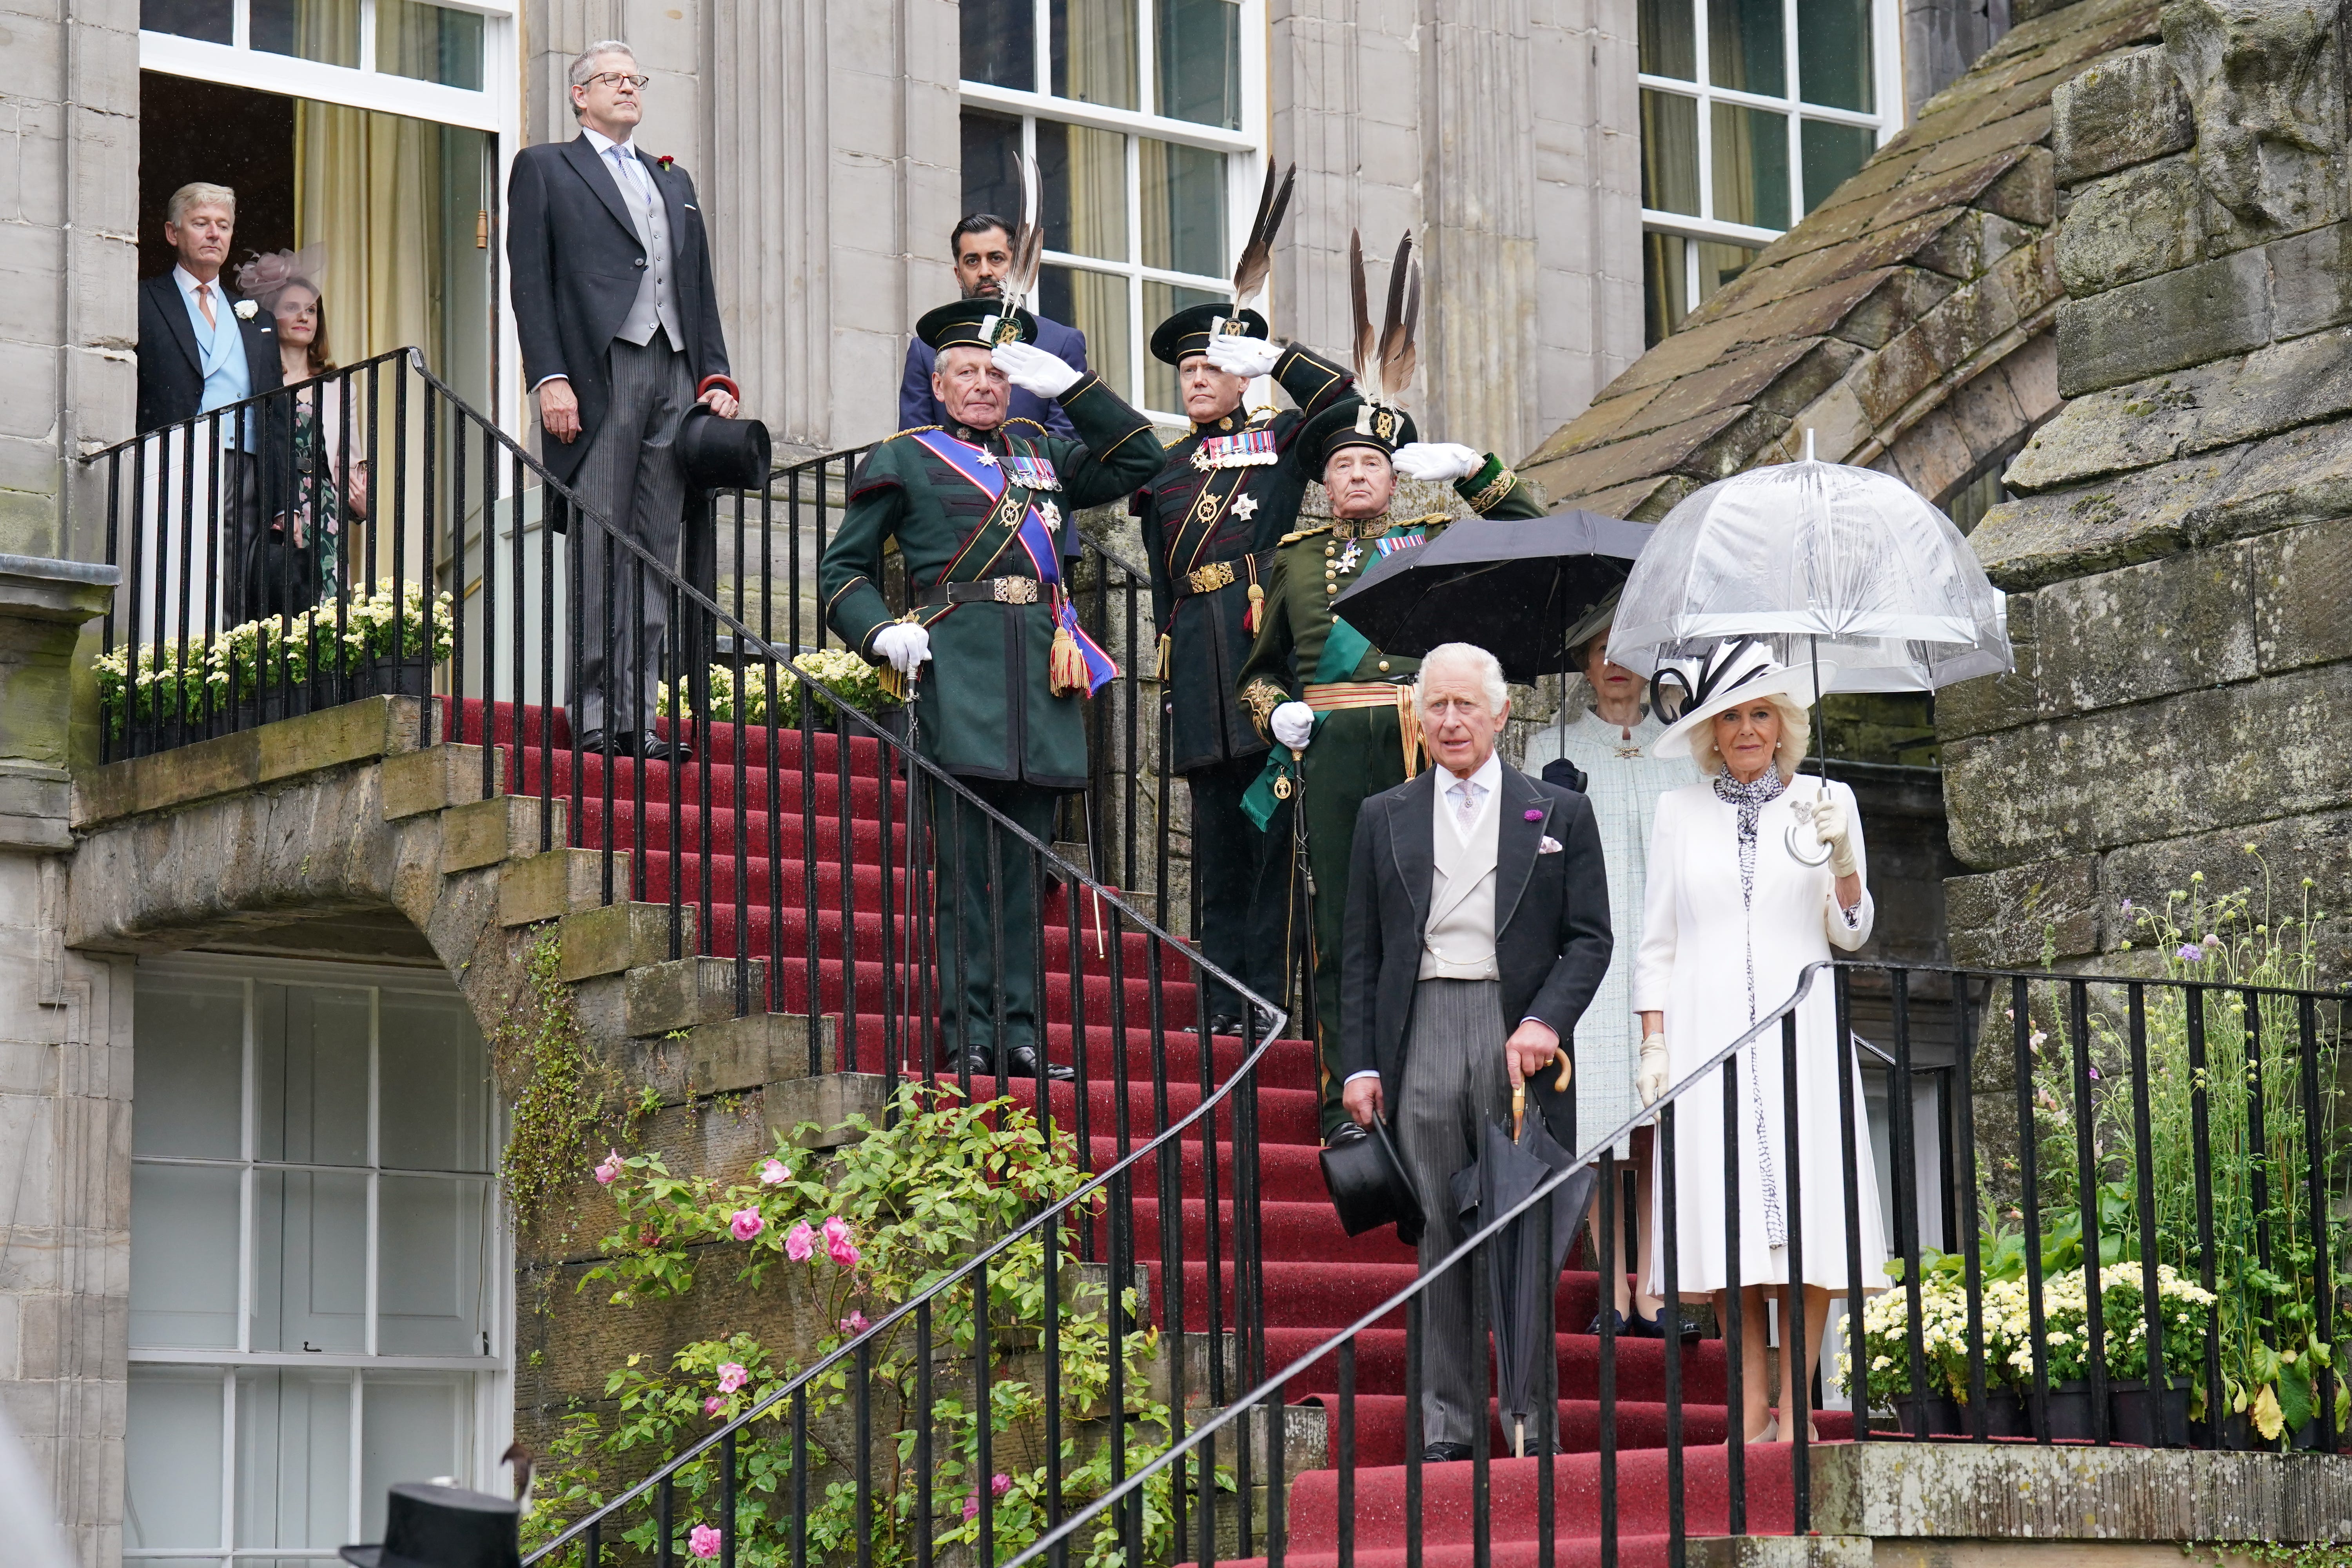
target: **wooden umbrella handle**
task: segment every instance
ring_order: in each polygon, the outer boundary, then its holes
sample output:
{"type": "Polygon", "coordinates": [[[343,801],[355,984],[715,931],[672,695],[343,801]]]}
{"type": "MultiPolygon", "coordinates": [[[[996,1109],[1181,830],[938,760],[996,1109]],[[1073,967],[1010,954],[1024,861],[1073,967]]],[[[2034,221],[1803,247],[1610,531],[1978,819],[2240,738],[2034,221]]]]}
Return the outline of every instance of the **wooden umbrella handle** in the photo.
{"type": "MultiPolygon", "coordinates": [[[[1515,1078],[1512,1091],[1512,1136],[1515,1142],[1518,1140],[1522,1125],[1526,1099],[1526,1080],[1515,1078]]],[[[1555,1053],[1559,1064],[1559,1070],[1554,1085],[1555,1092],[1563,1092],[1569,1088],[1572,1074],[1572,1060],[1565,1047],[1555,1046],[1555,1053]]]]}

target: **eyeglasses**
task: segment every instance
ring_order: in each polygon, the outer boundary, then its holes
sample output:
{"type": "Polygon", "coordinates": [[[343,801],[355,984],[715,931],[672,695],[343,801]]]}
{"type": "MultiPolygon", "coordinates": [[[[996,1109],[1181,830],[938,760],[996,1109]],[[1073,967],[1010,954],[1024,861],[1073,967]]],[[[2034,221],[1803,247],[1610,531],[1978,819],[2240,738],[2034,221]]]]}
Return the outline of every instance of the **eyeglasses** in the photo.
{"type": "Polygon", "coordinates": [[[591,77],[584,85],[609,84],[617,86],[625,83],[635,89],[643,89],[648,83],[650,79],[647,75],[615,72],[604,72],[591,77]]]}

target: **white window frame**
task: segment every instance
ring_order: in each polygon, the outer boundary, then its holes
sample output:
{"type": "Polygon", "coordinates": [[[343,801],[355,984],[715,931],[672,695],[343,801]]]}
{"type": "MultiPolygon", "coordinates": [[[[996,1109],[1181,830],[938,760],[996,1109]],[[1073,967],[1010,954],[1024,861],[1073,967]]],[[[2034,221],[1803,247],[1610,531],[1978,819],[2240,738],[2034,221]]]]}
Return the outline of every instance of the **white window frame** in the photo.
{"type": "MultiPolygon", "coordinates": [[[[1641,214],[1643,231],[1759,249],[1781,236],[1783,230],[1720,220],[1714,216],[1712,107],[1718,103],[1756,109],[1785,115],[1788,138],[1789,196],[1792,226],[1830,193],[1803,190],[1801,123],[1808,119],[1872,130],[1874,146],[1882,146],[1904,127],[1906,109],[1902,79],[1900,9],[1896,0],[1871,0],[1874,113],[1811,104],[1799,98],[1801,52],[1797,0],[1781,0],[1785,95],[1763,95],[1711,84],[1706,0],[1688,0],[1694,27],[1696,80],[1637,72],[1638,89],[1696,100],[1699,216],[1643,207],[1641,214]]],[[[1685,299],[1691,310],[1700,305],[1698,253],[1694,246],[1685,247],[1685,299]]]]}
{"type": "MultiPolygon", "coordinates": [[[[1032,92],[967,79],[960,81],[961,105],[1021,118],[1023,153],[1034,160],[1039,119],[1124,134],[1128,257],[1116,260],[1053,249],[1042,252],[1045,264],[1127,279],[1129,386],[1113,388],[1138,408],[1163,423],[1188,424],[1181,411],[1150,410],[1143,403],[1149,337],[1157,321],[1145,320],[1143,288],[1150,281],[1231,297],[1231,275],[1208,276],[1146,266],[1141,259],[1143,224],[1139,138],[1145,137],[1226,153],[1227,255],[1234,255],[1246,235],[1264,176],[1268,72],[1266,0],[1237,0],[1241,127],[1231,130],[1139,110],[1121,110],[1054,96],[1046,88],[1051,85],[1051,0],[1034,0],[1033,80],[1043,85],[1032,92]]],[[[1137,8],[1139,95],[1149,105],[1158,94],[1155,50],[1158,0],[1132,0],[1137,8]]]]}
{"type": "Polygon", "coordinates": [[[238,1157],[234,1161],[133,1156],[132,1164],[240,1168],[238,1349],[130,1346],[129,1365],[218,1370],[222,1381],[221,1544],[214,1547],[121,1548],[124,1562],[230,1564],[309,1562],[331,1555],[334,1548],[236,1547],[238,1373],[253,1370],[348,1371],[351,1378],[347,1543],[362,1540],[363,1375],[370,1373],[464,1373],[473,1374],[473,1472],[458,1479],[476,1489],[499,1490],[499,1458],[511,1441],[513,1420],[514,1269],[512,1232],[495,1168],[509,1129],[494,1083],[488,1090],[490,1117],[487,1145],[493,1162],[490,1211],[485,1233],[489,1353],[472,1357],[377,1355],[377,1192],[383,1169],[376,1163],[380,1118],[379,1023],[382,997],[387,992],[449,998],[455,989],[439,971],[189,952],[141,962],[140,972],[163,977],[244,981],[246,1000],[238,1157]],[[300,1162],[257,1162],[253,1144],[256,1039],[254,987],[257,983],[370,990],[369,1163],[364,1166],[307,1166],[344,1175],[364,1172],[368,1179],[365,1353],[250,1351],[256,1169],[304,1169],[300,1162]]]}

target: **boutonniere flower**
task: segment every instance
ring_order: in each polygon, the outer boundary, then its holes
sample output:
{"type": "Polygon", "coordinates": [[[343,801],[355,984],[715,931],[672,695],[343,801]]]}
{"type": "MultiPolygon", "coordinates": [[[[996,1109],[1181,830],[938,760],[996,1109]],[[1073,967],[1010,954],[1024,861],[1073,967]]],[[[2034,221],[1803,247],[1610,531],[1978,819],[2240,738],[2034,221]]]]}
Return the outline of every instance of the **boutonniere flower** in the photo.
{"type": "Polygon", "coordinates": [[[1536,808],[1528,808],[1523,815],[1524,820],[1530,822],[1538,822],[1543,820],[1545,814],[1542,810],[1536,808]]]}
{"type": "Polygon", "coordinates": [[[676,161],[674,155],[664,154],[656,156],[655,161],[658,167],[667,172],[672,168],[676,161]]]}
{"type": "Polygon", "coordinates": [[[235,303],[233,309],[238,319],[245,321],[253,321],[258,312],[258,302],[249,300],[240,300],[235,303]]]}
{"type": "Polygon", "coordinates": [[[1563,847],[1559,841],[1547,834],[1540,838],[1538,847],[1538,855],[1549,855],[1563,852],[1563,847]]]}

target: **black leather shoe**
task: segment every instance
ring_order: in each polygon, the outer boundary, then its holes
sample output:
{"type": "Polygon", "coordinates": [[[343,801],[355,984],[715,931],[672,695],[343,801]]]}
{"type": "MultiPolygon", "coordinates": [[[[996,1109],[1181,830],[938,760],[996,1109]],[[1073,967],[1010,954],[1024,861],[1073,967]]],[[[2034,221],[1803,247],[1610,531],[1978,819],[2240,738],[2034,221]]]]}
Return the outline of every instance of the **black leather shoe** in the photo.
{"type": "Polygon", "coordinates": [[[1369,1137],[1367,1130],[1353,1121],[1343,1123],[1333,1131],[1327,1140],[1326,1147],[1338,1148],[1369,1137]]]}
{"type": "MultiPolygon", "coordinates": [[[[1038,1058],[1034,1047],[1022,1046],[1012,1048],[1007,1054],[1007,1063],[1013,1079],[1034,1081],[1040,1069],[1038,1058]]],[[[1074,1068],[1056,1063],[1047,1062],[1045,1067],[1045,1075],[1050,1081],[1066,1082],[1075,1080],[1074,1068]]]]}
{"type": "Polygon", "coordinates": [[[1237,1013],[1219,1012],[1211,1015],[1207,1022],[1206,1029],[1209,1034],[1231,1036],[1240,1035],[1244,1023],[1237,1013]]]}
{"type": "Polygon", "coordinates": [[[1470,1461],[1473,1458],[1473,1449],[1470,1444],[1440,1442],[1428,1445],[1422,1455],[1423,1463],[1447,1463],[1470,1461]]]}
{"type": "Polygon", "coordinates": [[[634,753],[644,760],[665,762],[680,766],[690,761],[693,754],[691,744],[682,738],[665,739],[649,732],[639,738],[634,753]]]}
{"type": "Polygon", "coordinates": [[[939,1070],[941,1075],[961,1076],[967,1073],[975,1077],[993,1077],[996,1070],[993,1058],[982,1052],[960,1054],[951,1053],[942,1058],[939,1070]]]}
{"type": "MultiPolygon", "coordinates": [[[[614,754],[615,748],[603,729],[589,729],[583,731],[578,739],[581,752],[608,755],[614,754]]],[[[624,745],[618,749],[625,753],[627,748],[624,745]]]]}

